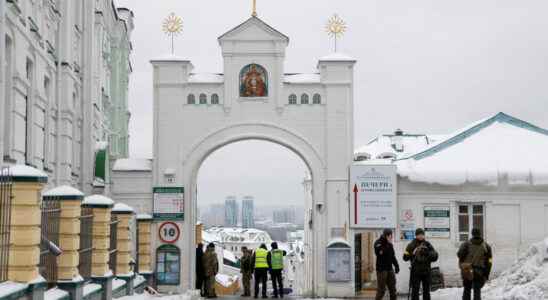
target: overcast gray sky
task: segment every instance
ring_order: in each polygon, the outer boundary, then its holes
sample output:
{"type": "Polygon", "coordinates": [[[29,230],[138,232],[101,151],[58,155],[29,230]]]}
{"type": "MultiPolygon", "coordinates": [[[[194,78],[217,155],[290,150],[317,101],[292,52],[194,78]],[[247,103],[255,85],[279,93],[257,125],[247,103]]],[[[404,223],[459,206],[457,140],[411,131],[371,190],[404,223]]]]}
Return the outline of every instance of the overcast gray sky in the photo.
{"type": "MultiPolygon", "coordinates": [[[[398,127],[408,131],[424,133],[445,133],[500,111],[504,112],[546,128],[548,123],[548,1],[542,0],[413,0],[257,0],[259,17],[289,37],[290,42],[286,55],[286,72],[314,72],[317,58],[330,53],[332,45],[324,30],[326,19],[336,12],[348,23],[348,31],[340,43],[340,50],[357,58],[355,78],[355,143],[359,146],[378,134],[390,132],[398,127]]],[[[176,54],[191,59],[197,72],[222,72],[222,58],[216,38],[250,16],[251,0],[116,0],[117,5],[131,8],[135,14],[134,49],[132,58],[134,70],[130,83],[131,137],[131,156],[150,157],[152,146],[152,91],[150,58],[170,52],[170,42],[161,30],[162,20],[173,11],[184,19],[184,32],[176,41],[176,54]]],[[[279,179],[281,175],[300,180],[292,185],[300,186],[304,165],[296,168],[296,156],[284,149],[260,142],[249,142],[229,146],[212,155],[201,169],[199,184],[211,186],[222,178],[214,170],[236,170],[245,178],[261,175],[266,183],[279,179]],[[247,171],[241,162],[257,153],[276,159],[281,166],[276,172],[258,172],[255,164],[247,164],[247,171]]],[[[301,197],[302,189],[295,189],[284,198],[301,197]]],[[[219,195],[211,196],[201,192],[207,202],[217,200],[219,195]]],[[[240,188],[232,183],[223,189],[243,189],[247,178],[240,188]]]]}

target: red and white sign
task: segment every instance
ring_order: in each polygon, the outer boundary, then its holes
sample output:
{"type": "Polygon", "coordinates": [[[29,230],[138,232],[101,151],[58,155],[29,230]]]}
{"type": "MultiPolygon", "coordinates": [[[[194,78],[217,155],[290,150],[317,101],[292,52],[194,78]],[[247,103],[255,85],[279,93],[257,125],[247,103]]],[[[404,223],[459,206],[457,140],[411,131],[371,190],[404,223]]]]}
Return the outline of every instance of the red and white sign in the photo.
{"type": "Polygon", "coordinates": [[[172,222],[164,222],[160,225],[159,230],[159,237],[162,242],[167,243],[173,243],[177,242],[180,236],[180,231],[179,227],[176,223],[172,222]]]}

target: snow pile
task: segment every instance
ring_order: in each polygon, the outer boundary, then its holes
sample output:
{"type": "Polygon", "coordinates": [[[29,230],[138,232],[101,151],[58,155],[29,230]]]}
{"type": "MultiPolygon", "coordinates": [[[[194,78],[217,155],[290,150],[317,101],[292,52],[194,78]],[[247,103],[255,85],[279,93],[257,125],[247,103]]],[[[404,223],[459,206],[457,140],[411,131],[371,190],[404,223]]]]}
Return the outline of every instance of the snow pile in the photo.
{"type": "Polygon", "coordinates": [[[224,82],[224,78],[223,74],[207,73],[194,73],[189,75],[188,81],[191,83],[222,83],[224,82]]]}
{"type": "Polygon", "coordinates": [[[548,296],[548,260],[545,259],[548,247],[548,238],[542,242],[535,244],[527,251],[520,256],[513,266],[506,270],[497,278],[492,281],[485,289],[486,296],[493,299],[515,300],[538,299],[543,299],[548,296]]]}
{"type": "Polygon", "coordinates": [[[42,194],[42,196],[47,197],[69,196],[80,196],[78,197],[84,196],[84,193],[73,187],[66,185],[62,185],[64,186],[59,186],[49,190],[46,192],[42,194]]]}
{"type": "Polygon", "coordinates": [[[10,176],[17,177],[31,177],[42,178],[46,178],[48,177],[46,173],[35,168],[25,165],[15,165],[8,168],[8,172],[10,176]]]}
{"type": "MultiPolygon", "coordinates": [[[[548,298],[548,237],[544,241],[533,245],[529,250],[522,254],[515,263],[498,277],[489,282],[483,289],[482,298],[488,300],[540,300],[548,298]]],[[[437,291],[432,295],[432,299],[459,299],[462,295],[462,288],[451,288],[437,291]]]]}
{"type": "Polygon", "coordinates": [[[234,283],[238,282],[239,278],[237,275],[233,276],[231,276],[223,274],[218,274],[215,276],[216,282],[225,287],[231,287],[234,283]]]}
{"type": "Polygon", "coordinates": [[[126,213],[133,213],[134,211],[134,209],[126,204],[122,203],[116,203],[113,208],[112,211],[113,212],[126,213]]]}
{"type": "Polygon", "coordinates": [[[93,195],[85,197],[83,203],[81,204],[86,205],[99,205],[110,206],[114,205],[114,201],[107,197],[102,195],[96,194],[98,195],[93,195]]]}
{"type": "Polygon", "coordinates": [[[320,74],[314,73],[308,74],[304,73],[301,73],[297,74],[285,74],[284,79],[284,83],[320,83],[321,79],[320,74]]]}

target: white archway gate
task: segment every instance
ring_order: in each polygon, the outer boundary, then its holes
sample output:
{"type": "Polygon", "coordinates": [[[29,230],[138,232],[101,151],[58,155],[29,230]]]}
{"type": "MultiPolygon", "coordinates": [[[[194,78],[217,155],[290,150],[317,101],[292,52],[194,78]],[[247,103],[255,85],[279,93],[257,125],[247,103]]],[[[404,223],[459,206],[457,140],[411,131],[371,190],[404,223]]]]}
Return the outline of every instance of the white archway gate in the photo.
{"type": "MultiPolygon", "coordinates": [[[[174,244],[181,249],[181,284],[174,289],[183,290],[193,286],[194,274],[196,207],[196,182],[199,169],[204,160],[214,151],[230,143],[251,139],[264,140],[282,145],[299,155],[307,165],[312,176],[312,191],[305,223],[311,230],[310,242],[305,252],[306,266],[306,293],[315,296],[353,296],[353,280],[327,281],[326,248],[331,240],[349,237],[348,169],[353,157],[353,67],[356,61],[341,54],[330,55],[318,61],[318,74],[283,74],[284,60],[288,38],[257,18],[253,17],[219,38],[224,60],[224,74],[193,74],[191,61],[171,56],[150,61],[154,68],[154,152],[153,183],[154,187],[184,187],[184,220],[176,220],[182,230],[182,237],[174,244]]],[[[161,245],[162,241],[156,240],[155,245],[161,245]]]]}

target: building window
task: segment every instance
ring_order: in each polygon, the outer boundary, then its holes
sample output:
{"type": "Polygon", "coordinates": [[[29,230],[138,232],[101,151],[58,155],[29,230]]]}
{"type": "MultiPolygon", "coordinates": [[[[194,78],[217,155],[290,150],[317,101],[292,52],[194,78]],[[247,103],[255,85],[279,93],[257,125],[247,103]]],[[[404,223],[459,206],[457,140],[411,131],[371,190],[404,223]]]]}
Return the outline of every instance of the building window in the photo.
{"type": "Polygon", "coordinates": [[[484,205],[480,204],[459,204],[458,207],[458,223],[459,241],[462,242],[466,241],[470,238],[472,229],[476,228],[480,229],[483,237],[484,229],[484,220],[485,212],[484,205]]]}
{"type": "Polygon", "coordinates": [[[199,95],[199,103],[202,104],[207,104],[207,95],[202,93],[202,94],[199,95]]]}
{"type": "Polygon", "coordinates": [[[211,104],[219,104],[219,98],[218,94],[212,94],[211,99],[211,104]]]}
{"type": "Polygon", "coordinates": [[[194,104],[196,103],[195,99],[195,95],[193,94],[189,94],[187,97],[187,104],[194,104]]]}
{"type": "Polygon", "coordinates": [[[157,285],[178,285],[180,282],[180,253],[179,249],[175,246],[171,245],[163,245],[157,249],[156,269],[157,281],[157,285]]]}
{"type": "Polygon", "coordinates": [[[27,80],[31,81],[32,80],[33,70],[33,61],[28,58],[27,57],[26,64],[26,76],[27,80]]]}
{"type": "Polygon", "coordinates": [[[296,104],[297,104],[297,96],[295,94],[291,94],[291,96],[290,94],[288,100],[289,104],[293,105],[296,104]]]}
{"type": "Polygon", "coordinates": [[[302,94],[301,97],[301,104],[309,104],[309,96],[306,94],[302,94]]]}
{"type": "Polygon", "coordinates": [[[313,104],[321,104],[321,98],[320,94],[314,94],[313,97],[313,104]]]}

